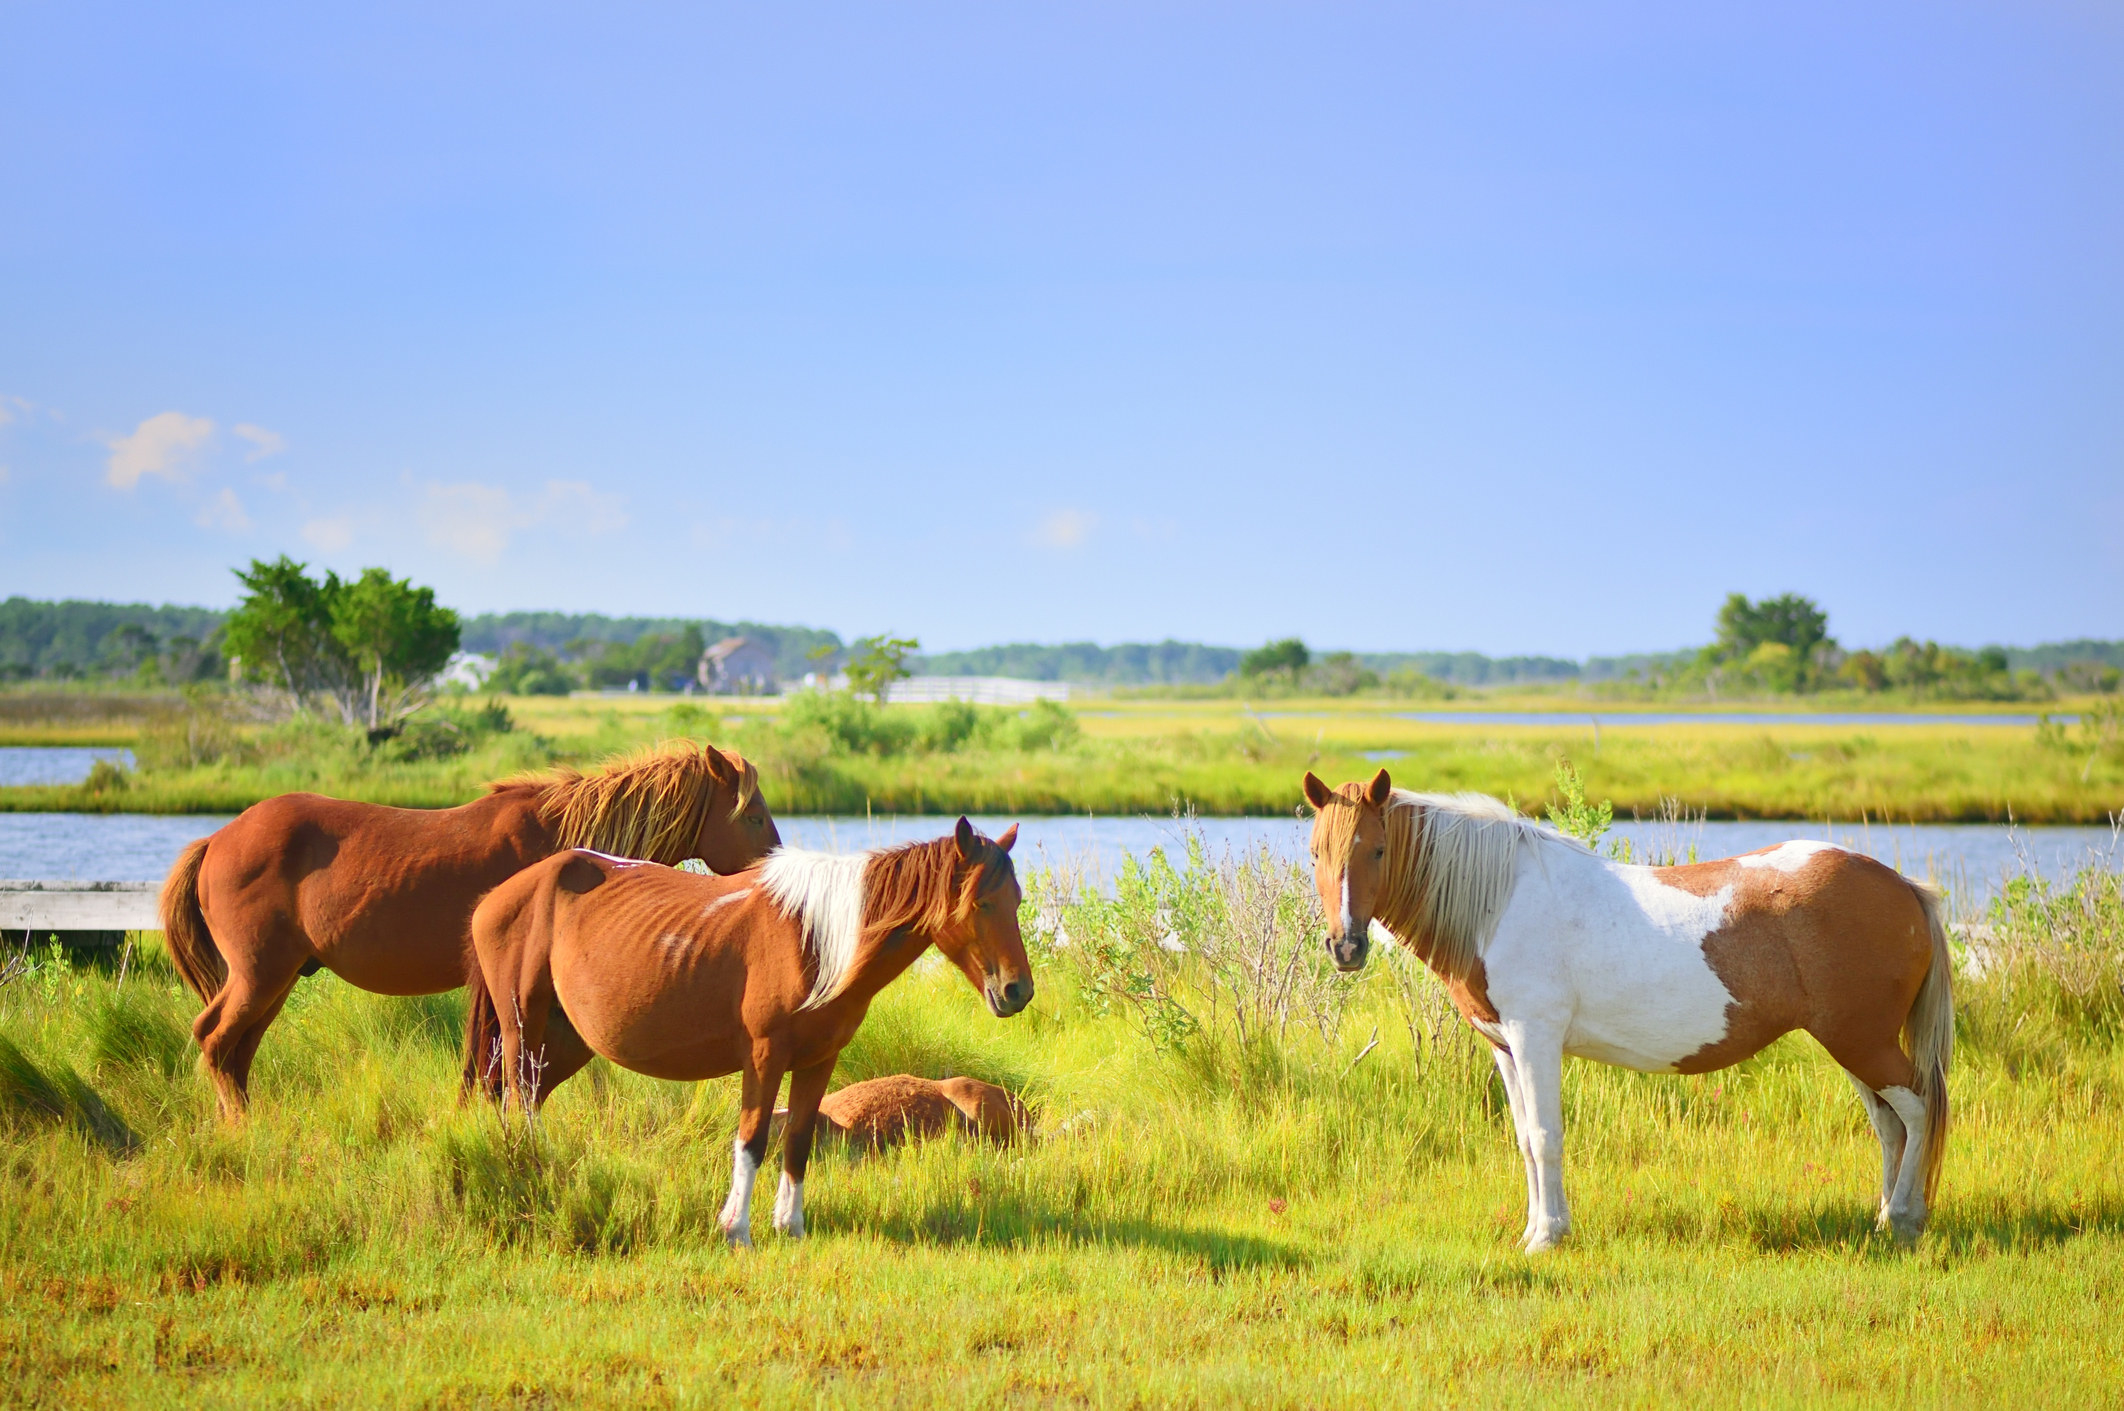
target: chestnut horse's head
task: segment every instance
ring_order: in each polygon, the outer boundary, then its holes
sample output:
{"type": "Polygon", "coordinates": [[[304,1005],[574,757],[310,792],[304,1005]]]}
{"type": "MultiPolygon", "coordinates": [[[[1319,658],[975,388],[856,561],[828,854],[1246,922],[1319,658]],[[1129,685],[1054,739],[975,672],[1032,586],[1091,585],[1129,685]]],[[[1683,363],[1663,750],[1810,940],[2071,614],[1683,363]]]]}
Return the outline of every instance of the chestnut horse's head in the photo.
{"type": "Polygon", "coordinates": [[[1392,789],[1389,773],[1382,768],[1367,786],[1352,781],[1333,791],[1308,770],[1303,779],[1304,798],[1316,811],[1310,842],[1317,891],[1327,923],[1326,944],[1336,967],[1349,972],[1362,968],[1367,958],[1370,926],[1383,886],[1388,847],[1388,830],[1385,811],[1392,789]]]}
{"type": "Polygon", "coordinates": [[[726,875],[742,871],[781,845],[778,829],[759,789],[756,766],[741,756],[709,745],[701,755],[714,786],[713,797],[703,812],[690,856],[699,858],[714,872],[726,875]]]}
{"type": "Polygon", "coordinates": [[[1020,931],[1019,912],[1022,895],[1009,854],[1018,833],[1015,823],[993,841],[976,832],[966,818],[960,817],[954,833],[953,889],[958,899],[951,918],[935,933],[934,944],[983,995],[993,1014],[1004,1018],[1022,1011],[1034,995],[1034,982],[1020,931]]]}

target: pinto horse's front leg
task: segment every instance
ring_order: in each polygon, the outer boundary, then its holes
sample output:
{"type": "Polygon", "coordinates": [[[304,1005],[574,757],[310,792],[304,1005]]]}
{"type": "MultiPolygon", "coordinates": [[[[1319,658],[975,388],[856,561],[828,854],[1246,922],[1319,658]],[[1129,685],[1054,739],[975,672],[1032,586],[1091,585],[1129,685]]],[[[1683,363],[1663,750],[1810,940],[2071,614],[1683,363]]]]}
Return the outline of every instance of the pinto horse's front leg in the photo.
{"type": "Polygon", "coordinates": [[[757,1174],[763,1162],[769,1139],[772,1113],[787,1063],[780,1051],[765,1041],[757,1041],[743,1071],[740,1122],[734,1145],[732,1186],[719,1220],[730,1246],[750,1248],[749,1211],[757,1174]]]}
{"type": "Polygon", "coordinates": [[[804,1236],[803,1187],[820,1104],[834,1068],[834,1058],[795,1071],[790,1080],[788,1117],[784,1132],[784,1169],[775,1205],[774,1226],[777,1232],[793,1237],[804,1236]]]}
{"type": "Polygon", "coordinates": [[[1554,1248],[1569,1232],[1570,1222],[1562,1181],[1563,1131],[1561,1104],[1562,1038],[1560,1032],[1506,1027],[1520,1099],[1515,1108],[1515,1121],[1534,1176],[1535,1196],[1523,1245],[1529,1254],[1554,1248]]]}

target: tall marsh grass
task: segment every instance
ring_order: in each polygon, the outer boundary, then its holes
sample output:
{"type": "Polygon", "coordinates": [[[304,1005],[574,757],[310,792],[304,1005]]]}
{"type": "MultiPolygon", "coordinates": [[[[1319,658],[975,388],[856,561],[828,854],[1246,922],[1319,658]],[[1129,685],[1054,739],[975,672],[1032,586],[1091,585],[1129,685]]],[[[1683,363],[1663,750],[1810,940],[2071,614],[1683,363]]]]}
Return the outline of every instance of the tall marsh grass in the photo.
{"type": "Polygon", "coordinates": [[[1791,1037],[1739,1067],[1692,1080],[1569,1064],[1565,1107],[1577,1246],[1535,1262],[1514,1254],[1524,1183],[1490,1062],[1427,974],[1390,948],[1355,978],[1326,967],[1308,877],[1265,857],[1207,855],[1198,843],[1098,886],[1066,870],[1028,875],[1024,919],[1041,991],[1025,1015],[998,1022],[950,967],[925,963],[882,995],[835,1077],[969,1073],[1016,1089],[1039,1111],[1041,1137],[1008,1150],[942,1140],[868,1159],[827,1151],[808,1185],[812,1239],[731,1256],[716,1231],[737,1107],[736,1080],[666,1084],[594,1062],[526,1129],[455,1097],[461,996],[386,999],[321,975],[301,982],[259,1054],[248,1123],[220,1125],[185,1032],[193,1006],[151,943],[125,971],[39,952],[0,991],[0,1401],[704,1404],[1124,1402],[1329,1405],[1462,1397],[1495,1405],[1717,1398],[1761,1404],[2109,1403],[2123,1387],[2106,1310],[2124,1293],[2124,1104],[2115,1000],[2124,915],[2115,872],[2095,868],[2068,887],[2004,889],[1986,967],[1961,978],[1955,1133],[1933,1232],[1912,1256],[1873,1231],[1874,1142],[1846,1082],[1810,1041],[1791,1037]]]}

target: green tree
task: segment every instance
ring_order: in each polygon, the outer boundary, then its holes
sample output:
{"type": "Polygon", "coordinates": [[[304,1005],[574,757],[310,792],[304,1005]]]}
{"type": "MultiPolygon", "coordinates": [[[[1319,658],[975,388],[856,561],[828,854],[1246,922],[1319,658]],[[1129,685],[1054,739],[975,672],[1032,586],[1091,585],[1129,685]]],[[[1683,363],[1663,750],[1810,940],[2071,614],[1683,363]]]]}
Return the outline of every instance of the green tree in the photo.
{"type": "Polygon", "coordinates": [[[371,567],[330,601],[330,635],[358,673],[370,731],[375,732],[409,712],[430,680],[448,663],[460,640],[459,619],[454,611],[437,605],[432,588],[415,588],[408,579],[393,579],[386,569],[371,567]]]}
{"type": "Polygon", "coordinates": [[[225,650],[240,661],[243,676],[283,688],[306,711],[320,697],[330,701],[349,725],[366,714],[371,731],[386,728],[416,707],[429,681],[447,662],[460,640],[457,614],[435,604],[432,589],[418,588],[380,568],[367,568],[359,579],[346,583],[329,570],[321,580],[310,578],[304,565],[283,556],[270,563],[256,560],[235,574],[248,592],[227,622],[225,650]]]}
{"type": "Polygon", "coordinates": [[[1310,661],[1310,653],[1300,638],[1294,637],[1272,641],[1247,653],[1240,659],[1239,670],[1242,676],[1257,677],[1280,672],[1294,678],[1307,667],[1310,661]]]}
{"type": "Polygon", "coordinates": [[[355,685],[350,663],[332,631],[333,606],[346,586],[329,570],[321,582],[306,575],[306,566],[283,556],[270,563],[254,559],[248,570],[234,570],[247,593],[225,624],[225,651],[238,662],[244,678],[278,686],[294,699],[299,709],[307,709],[311,697],[326,693],[340,699],[343,714],[347,714],[345,693],[355,685]]]}
{"type": "Polygon", "coordinates": [[[854,652],[846,668],[850,693],[868,696],[882,704],[886,700],[890,684],[911,674],[905,663],[906,656],[919,648],[919,640],[912,638],[902,639],[882,635],[858,640],[853,644],[854,652]]]}
{"type": "Polygon", "coordinates": [[[1744,594],[1731,593],[1717,615],[1718,648],[1723,659],[1746,659],[1764,644],[1780,644],[1789,649],[1795,658],[1805,662],[1817,646],[1827,641],[1827,616],[1815,602],[1801,595],[1790,593],[1752,603],[1744,594]]]}

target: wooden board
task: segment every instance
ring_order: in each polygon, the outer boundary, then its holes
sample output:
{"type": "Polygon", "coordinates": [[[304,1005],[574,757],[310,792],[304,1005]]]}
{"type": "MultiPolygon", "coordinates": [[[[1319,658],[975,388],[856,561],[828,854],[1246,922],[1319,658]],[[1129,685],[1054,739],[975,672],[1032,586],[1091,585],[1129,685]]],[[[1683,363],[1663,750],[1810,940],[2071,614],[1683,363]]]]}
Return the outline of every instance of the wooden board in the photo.
{"type": "Polygon", "coordinates": [[[160,884],[151,882],[89,882],[0,880],[0,933],[30,930],[70,932],[95,931],[159,930],[161,924],[157,906],[160,884]]]}

